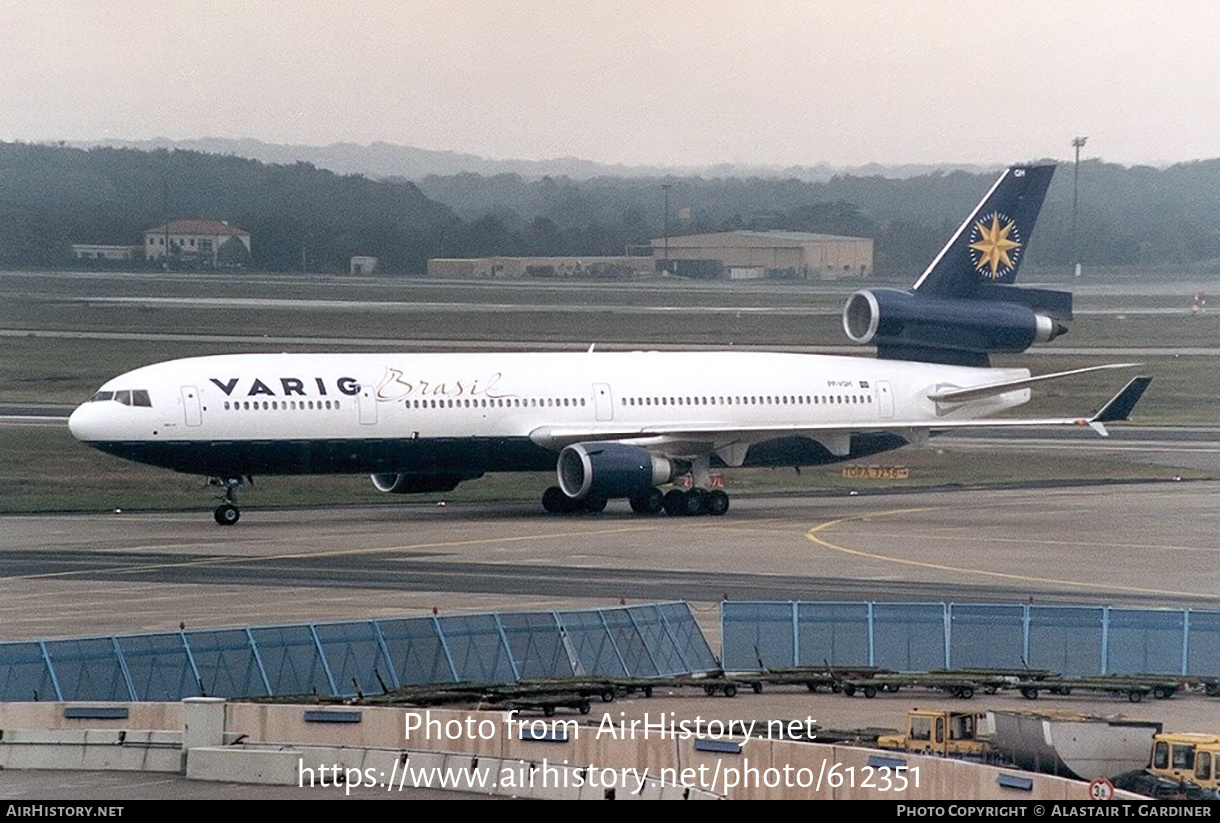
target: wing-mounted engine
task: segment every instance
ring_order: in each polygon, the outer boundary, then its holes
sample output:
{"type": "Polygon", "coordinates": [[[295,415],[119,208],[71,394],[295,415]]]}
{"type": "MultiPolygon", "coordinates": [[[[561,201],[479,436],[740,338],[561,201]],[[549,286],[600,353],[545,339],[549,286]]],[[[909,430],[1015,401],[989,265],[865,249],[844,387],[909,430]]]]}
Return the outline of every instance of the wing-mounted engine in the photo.
{"type": "Polygon", "coordinates": [[[452,491],[462,481],[478,478],[481,474],[425,474],[403,473],[380,473],[370,475],[374,487],[381,492],[395,494],[409,494],[452,491]]]}
{"type": "Polygon", "coordinates": [[[852,295],[844,308],[843,321],[847,336],[855,343],[876,345],[880,358],[987,367],[990,353],[1021,353],[1034,344],[1054,339],[1068,330],[1062,321],[1071,319],[1071,293],[1006,286],[990,286],[980,290],[984,296],[965,298],[928,297],[916,292],[887,289],[862,290],[852,295]]]}
{"type": "Polygon", "coordinates": [[[567,446],[560,453],[557,465],[557,474],[560,487],[569,498],[579,500],[591,496],[613,499],[638,495],[652,487],[671,481],[676,474],[674,464],[666,458],[654,455],[644,448],[619,442],[584,442],[567,446]]]}

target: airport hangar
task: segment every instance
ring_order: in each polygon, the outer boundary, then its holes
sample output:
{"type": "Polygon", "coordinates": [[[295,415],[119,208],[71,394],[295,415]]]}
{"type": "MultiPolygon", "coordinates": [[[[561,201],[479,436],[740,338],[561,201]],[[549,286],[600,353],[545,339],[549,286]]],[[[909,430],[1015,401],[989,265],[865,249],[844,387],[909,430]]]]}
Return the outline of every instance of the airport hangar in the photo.
{"type": "Polygon", "coordinates": [[[575,276],[614,278],[640,278],[668,274],[703,279],[759,280],[768,279],[824,281],[869,278],[873,273],[873,239],[790,231],[730,231],[651,239],[647,252],[618,256],[436,258],[428,261],[428,277],[475,279],[565,278],[575,276]]]}

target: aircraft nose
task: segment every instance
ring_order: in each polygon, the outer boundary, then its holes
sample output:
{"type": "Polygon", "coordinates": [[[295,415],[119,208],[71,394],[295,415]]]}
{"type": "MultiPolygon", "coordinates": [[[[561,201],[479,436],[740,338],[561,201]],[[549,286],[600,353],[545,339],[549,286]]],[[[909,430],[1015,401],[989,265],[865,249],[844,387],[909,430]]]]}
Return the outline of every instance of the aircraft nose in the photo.
{"type": "Polygon", "coordinates": [[[85,442],[97,439],[98,431],[98,423],[97,404],[86,403],[77,407],[71,414],[68,420],[69,430],[76,439],[85,442]]]}

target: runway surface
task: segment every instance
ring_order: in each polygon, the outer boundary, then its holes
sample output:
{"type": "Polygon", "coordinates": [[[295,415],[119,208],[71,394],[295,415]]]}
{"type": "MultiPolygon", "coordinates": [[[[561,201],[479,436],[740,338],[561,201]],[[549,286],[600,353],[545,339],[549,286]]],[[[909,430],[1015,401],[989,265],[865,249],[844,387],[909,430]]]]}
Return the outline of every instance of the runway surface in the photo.
{"type": "Polygon", "coordinates": [[[942,491],[850,496],[739,496],[725,518],[637,518],[619,500],[601,515],[555,517],[525,503],[378,506],[295,510],[246,509],[237,527],[216,527],[209,512],[8,516],[0,519],[0,615],[6,639],[172,630],[182,623],[192,628],[467,611],[606,606],[627,602],[684,599],[710,610],[721,599],[778,599],[1100,603],[1220,609],[1220,515],[1214,504],[1220,484],[1206,482],[1024,489],[942,491]]]}
{"type": "MultiPolygon", "coordinates": [[[[216,627],[484,611],[613,606],[621,602],[687,599],[714,650],[719,647],[718,601],[723,598],[1095,603],[1220,609],[1220,513],[1216,512],[1217,481],[1155,484],[947,491],[848,496],[739,496],[725,518],[637,518],[619,504],[596,516],[548,517],[531,504],[459,504],[267,510],[249,507],[237,527],[218,527],[206,510],[173,513],[10,516],[0,518],[0,616],[4,640],[216,627]]],[[[901,727],[911,706],[952,710],[1060,710],[1155,720],[1176,731],[1215,732],[1216,699],[1194,696],[1134,705],[1102,695],[1043,696],[1033,703],[1009,691],[965,702],[936,693],[905,692],[873,700],[778,688],[730,699],[665,688],[650,699],[624,697],[604,707],[616,722],[658,715],[707,719],[810,718],[824,728],[901,727]]],[[[0,783],[0,793],[35,798],[228,797],[261,798],[296,796],[291,790],[244,787],[212,795],[178,779],[12,773],[0,783]]]]}

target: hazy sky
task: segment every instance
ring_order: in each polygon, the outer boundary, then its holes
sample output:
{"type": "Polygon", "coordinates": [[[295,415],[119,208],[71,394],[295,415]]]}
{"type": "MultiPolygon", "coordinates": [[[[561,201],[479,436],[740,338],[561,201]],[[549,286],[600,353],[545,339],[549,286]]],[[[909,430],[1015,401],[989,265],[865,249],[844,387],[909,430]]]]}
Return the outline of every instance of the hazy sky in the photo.
{"type": "Polygon", "coordinates": [[[26,141],[222,137],[249,137],[283,143],[386,142],[510,159],[573,156],[604,162],[686,164],[716,163],[1009,162],[1043,157],[1068,158],[1073,135],[1089,136],[1085,155],[1123,163],[1161,163],[1220,156],[1220,3],[1215,0],[991,0],[763,0],[675,2],[664,0],[290,0],[0,0],[0,139],[26,141]]]}

